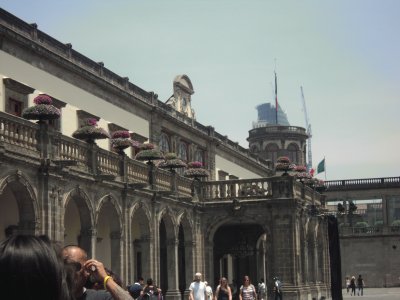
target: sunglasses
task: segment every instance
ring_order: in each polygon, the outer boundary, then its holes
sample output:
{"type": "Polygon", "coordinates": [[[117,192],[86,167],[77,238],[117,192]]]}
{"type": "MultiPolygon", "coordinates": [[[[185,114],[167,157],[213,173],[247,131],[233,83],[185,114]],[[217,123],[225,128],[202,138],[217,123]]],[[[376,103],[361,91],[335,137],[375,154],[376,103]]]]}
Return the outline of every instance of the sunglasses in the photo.
{"type": "Polygon", "coordinates": [[[64,265],[69,268],[75,272],[79,272],[82,268],[82,265],[78,262],[74,261],[64,260],[64,265]]]}

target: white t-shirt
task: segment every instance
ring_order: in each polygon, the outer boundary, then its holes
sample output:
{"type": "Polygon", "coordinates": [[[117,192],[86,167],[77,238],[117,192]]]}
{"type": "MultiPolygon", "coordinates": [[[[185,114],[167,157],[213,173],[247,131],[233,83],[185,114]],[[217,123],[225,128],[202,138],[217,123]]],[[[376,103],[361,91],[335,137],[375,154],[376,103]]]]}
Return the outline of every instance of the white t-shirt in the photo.
{"type": "Polygon", "coordinates": [[[206,287],[206,291],[207,299],[205,300],[212,300],[213,296],[213,292],[211,286],[207,285],[206,287]]]}
{"type": "Polygon", "coordinates": [[[205,297],[205,293],[206,287],[205,283],[201,281],[199,282],[194,281],[194,282],[191,283],[189,289],[189,290],[194,292],[193,293],[194,300],[206,300],[205,297]]]}

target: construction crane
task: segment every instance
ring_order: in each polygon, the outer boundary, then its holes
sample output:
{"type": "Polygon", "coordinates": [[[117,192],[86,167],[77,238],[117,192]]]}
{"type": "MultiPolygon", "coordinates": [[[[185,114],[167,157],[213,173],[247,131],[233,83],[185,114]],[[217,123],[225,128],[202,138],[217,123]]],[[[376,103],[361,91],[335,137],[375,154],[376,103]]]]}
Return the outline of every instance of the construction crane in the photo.
{"type": "Polygon", "coordinates": [[[305,99],[302,85],[301,88],[301,94],[303,109],[304,114],[305,118],[306,128],[306,132],[308,136],[307,146],[308,160],[306,165],[308,173],[309,172],[310,172],[312,168],[312,159],[311,140],[312,136],[311,125],[309,121],[305,99]]]}

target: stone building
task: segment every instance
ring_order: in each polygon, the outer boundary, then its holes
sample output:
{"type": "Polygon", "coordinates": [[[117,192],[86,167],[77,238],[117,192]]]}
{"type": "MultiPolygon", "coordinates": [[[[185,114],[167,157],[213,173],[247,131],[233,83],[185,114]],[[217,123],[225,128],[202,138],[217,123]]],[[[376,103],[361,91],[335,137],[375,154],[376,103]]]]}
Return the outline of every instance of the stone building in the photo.
{"type": "MultiPolygon", "coordinates": [[[[39,30],[36,24],[28,24],[0,8],[0,239],[4,239],[4,230],[13,226],[18,233],[46,234],[54,241],[66,244],[78,244],[121,276],[126,284],[130,283],[138,276],[153,277],[168,299],[183,299],[195,272],[202,272],[207,280],[215,287],[221,275],[240,286],[242,275],[249,274],[254,283],[263,276],[270,287],[273,276],[278,276],[284,283],[285,299],[309,299],[329,296],[331,280],[326,217],[316,213],[323,205],[323,198],[320,194],[296,181],[291,176],[274,176],[269,162],[245,149],[210,127],[197,122],[192,106],[194,89],[188,75],[177,76],[173,83],[173,95],[165,102],[159,100],[156,93],[146,91],[108,69],[102,62],[95,62],[76,51],[71,44],[63,44],[39,30]],[[87,118],[96,119],[98,126],[110,132],[127,129],[135,140],[154,143],[164,152],[175,152],[184,162],[201,161],[210,174],[207,180],[186,178],[179,172],[170,172],[135,159],[136,149],[129,149],[116,153],[107,139],[95,143],[78,140],[72,137],[72,133],[83,125],[87,118]],[[54,100],[53,105],[61,110],[61,119],[35,123],[21,118],[23,110],[33,105],[33,99],[40,94],[47,94],[54,100]]],[[[305,136],[299,128],[297,137],[291,137],[291,126],[276,146],[288,149],[293,144],[296,150],[297,162],[302,161],[305,136]]]]}

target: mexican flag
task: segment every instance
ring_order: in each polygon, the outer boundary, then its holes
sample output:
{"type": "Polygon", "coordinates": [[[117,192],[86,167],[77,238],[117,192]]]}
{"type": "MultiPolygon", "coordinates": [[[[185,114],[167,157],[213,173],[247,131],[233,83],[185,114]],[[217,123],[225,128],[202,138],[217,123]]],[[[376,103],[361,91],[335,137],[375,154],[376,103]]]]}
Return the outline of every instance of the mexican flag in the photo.
{"type": "Polygon", "coordinates": [[[324,172],[325,172],[325,158],[318,164],[317,169],[317,174],[324,172]]]}

